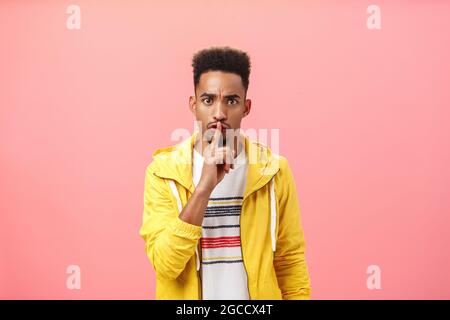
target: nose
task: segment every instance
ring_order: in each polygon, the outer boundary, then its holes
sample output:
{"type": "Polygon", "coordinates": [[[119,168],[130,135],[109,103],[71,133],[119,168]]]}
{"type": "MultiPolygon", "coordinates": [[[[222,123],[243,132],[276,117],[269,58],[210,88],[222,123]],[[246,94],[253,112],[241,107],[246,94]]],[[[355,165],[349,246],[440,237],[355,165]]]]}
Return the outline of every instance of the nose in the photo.
{"type": "Polygon", "coordinates": [[[218,102],[214,108],[213,111],[213,115],[214,121],[225,121],[227,118],[226,112],[226,108],[227,107],[223,106],[222,102],[218,102]]]}

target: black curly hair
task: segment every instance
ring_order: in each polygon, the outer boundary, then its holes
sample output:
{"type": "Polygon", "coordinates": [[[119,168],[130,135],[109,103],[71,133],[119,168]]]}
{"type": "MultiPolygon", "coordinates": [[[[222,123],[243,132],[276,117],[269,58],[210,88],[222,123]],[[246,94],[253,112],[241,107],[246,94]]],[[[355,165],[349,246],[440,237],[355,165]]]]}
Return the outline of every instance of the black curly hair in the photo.
{"type": "Polygon", "coordinates": [[[238,75],[241,77],[242,83],[247,92],[249,84],[250,67],[251,67],[249,55],[247,53],[240,50],[228,47],[212,47],[210,48],[201,50],[193,56],[192,63],[194,78],[194,89],[198,85],[201,74],[210,71],[221,71],[233,73],[238,75]]]}

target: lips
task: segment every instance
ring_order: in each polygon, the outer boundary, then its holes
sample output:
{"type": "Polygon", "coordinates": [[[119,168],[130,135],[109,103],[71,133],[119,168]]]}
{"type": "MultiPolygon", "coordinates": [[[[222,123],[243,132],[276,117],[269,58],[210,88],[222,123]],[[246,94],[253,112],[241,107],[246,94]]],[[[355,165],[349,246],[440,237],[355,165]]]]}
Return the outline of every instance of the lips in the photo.
{"type": "MultiPolygon", "coordinates": [[[[215,129],[217,128],[217,124],[212,124],[207,127],[210,129],[215,129]]],[[[228,129],[228,126],[227,126],[222,123],[222,130],[228,129]]]]}

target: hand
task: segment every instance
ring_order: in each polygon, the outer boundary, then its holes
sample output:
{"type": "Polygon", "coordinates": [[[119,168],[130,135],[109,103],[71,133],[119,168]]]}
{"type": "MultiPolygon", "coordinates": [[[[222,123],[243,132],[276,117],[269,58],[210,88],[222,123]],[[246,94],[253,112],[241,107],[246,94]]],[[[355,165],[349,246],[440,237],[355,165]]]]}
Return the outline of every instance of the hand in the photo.
{"type": "Polygon", "coordinates": [[[198,187],[204,188],[209,191],[212,191],[219,182],[223,180],[225,174],[229,173],[230,169],[234,169],[233,160],[234,162],[235,151],[231,150],[229,146],[219,147],[219,143],[222,138],[222,126],[220,122],[217,122],[216,129],[210,144],[206,147],[203,155],[204,161],[202,172],[198,187]]]}

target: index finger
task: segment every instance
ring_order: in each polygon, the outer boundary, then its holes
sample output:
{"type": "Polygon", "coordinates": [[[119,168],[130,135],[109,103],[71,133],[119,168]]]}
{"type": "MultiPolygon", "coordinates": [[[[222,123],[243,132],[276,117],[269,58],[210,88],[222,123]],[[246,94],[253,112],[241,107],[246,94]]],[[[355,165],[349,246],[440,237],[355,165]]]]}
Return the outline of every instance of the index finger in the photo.
{"type": "Polygon", "coordinates": [[[215,148],[218,148],[221,135],[222,127],[221,122],[217,122],[216,129],[213,136],[212,140],[212,144],[213,144],[215,148]]]}

